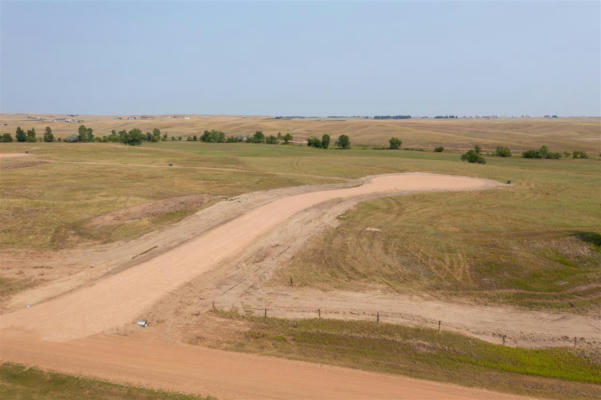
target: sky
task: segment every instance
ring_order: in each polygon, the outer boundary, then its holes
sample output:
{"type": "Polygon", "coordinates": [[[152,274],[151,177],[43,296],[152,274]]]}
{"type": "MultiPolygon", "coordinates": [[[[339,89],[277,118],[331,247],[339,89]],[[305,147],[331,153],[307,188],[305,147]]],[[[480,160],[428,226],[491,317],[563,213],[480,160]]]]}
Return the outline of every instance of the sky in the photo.
{"type": "Polygon", "coordinates": [[[601,2],[582,2],[447,2],[283,2],[96,2],[84,1],[0,2],[0,112],[106,114],[156,114],[173,113],[267,115],[466,115],[601,115],[601,2]]]}

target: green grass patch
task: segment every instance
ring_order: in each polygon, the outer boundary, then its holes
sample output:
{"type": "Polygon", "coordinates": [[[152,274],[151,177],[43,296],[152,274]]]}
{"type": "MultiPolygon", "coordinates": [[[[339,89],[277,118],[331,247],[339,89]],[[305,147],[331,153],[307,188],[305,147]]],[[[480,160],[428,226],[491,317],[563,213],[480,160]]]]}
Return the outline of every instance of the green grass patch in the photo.
{"type": "Polygon", "coordinates": [[[79,400],[84,398],[91,400],[113,400],[117,399],[140,400],[216,400],[215,398],[161,391],[111,383],[101,380],[94,379],[43,371],[36,368],[27,368],[21,365],[9,363],[0,364],[0,397],[4,400],[79,400]]]}
{"type": "Polygon", "coordinates": [[[509,392],[554,398],[574,398],[591,399],[601,395],[601,353],[565,348],[531,349],[509,347],[493,344],[458,334],[426,328],[414,328],[375,322],[330,320],[324,319],[290,320],[244,316],[234,313],[215,311],[220,318],[243,319],[250,323],[248,332],[242,337],[231,340],[225,347],[231,350],[254,352],[290,358],[321,362],[349,367],[411,376],[432,380],[447,381],[472,386],[478,386],[509,392]]]}

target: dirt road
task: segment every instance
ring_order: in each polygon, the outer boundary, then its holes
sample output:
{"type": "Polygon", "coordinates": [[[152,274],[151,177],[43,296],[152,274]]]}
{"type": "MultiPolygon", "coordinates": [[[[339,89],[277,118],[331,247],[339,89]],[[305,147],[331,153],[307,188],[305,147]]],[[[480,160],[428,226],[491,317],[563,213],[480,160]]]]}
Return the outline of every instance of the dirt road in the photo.
{"type": "Polygon", "coordinates": [[[46,302],[2,316],[0,320],[0,328],[19,328],[37,333],[45,340],[66,341],[116,329],[131,322],[165,295],[226,260],[238,254],[287,219],[307,208],[335,199],[351,198],[377,194],[388,194],[427,191],[472,190],[496,187],[499,183],[484,179],[421,173],[377,175],[358,187],[312,192],[284,197],[252,210],[172,250],[116,274],[107,277],[90,286],[84,287],[46,302]]]}
{"type": "Polygon", "coordinates": [[[42,342],[15,332],[0,333],[0,360],[10,360],[35,365],[60,372],[80,374],[115,381],[162,389],[216,396],[219,400],[238,399],[299,399],[332,400],[425,399],[465,400],[482,399],[495,400],[526,399],[521,397],[478,389],[391,375],[374,373],[338,367],[246,354],[221,351],[195,346],[136,340],[130,337],[108,336],[95,336],[66,343],[42,342]]]}

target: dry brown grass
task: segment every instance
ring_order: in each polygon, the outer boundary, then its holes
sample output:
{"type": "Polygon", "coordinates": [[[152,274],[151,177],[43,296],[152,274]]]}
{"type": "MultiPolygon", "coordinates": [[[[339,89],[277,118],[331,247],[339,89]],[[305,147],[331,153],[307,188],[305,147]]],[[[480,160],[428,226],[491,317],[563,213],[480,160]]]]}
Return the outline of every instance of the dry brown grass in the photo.
{"type": "MultiPolygon", "coordinates": [[[[197,135],[206,129],[218,129],[232,135],[251,134],[258,129],[270,135],[279,132],[291,132],[297,140],[303,141],[309,136],[329,133],[334,136],[348,134],[354,143],[387,146],[389,137],[396,136],[403,140],[403,147],[410,147],[432,149],[439,144],[449,149],[464,149],[479,143],[486,151],[500,145],[508,146],[515,150],[523,150],[527,148],[538,148],[544,143],[554,151],[564,151],[583,150],[596,155],[601,151],[601,117],[578,117],[551,119],[537,118],[461,119],[449,119],[371,120],[355,118],[341,119],[314,118],[308,119],[278,119],[266,116],[188,115],[189,119],[155,115],[152,120],[115,120],[112,116],[82,115],[75,117],[94,130],[96,135],[107,135],[112,130],[139,128],[147,132],[156,127],[172,136],[197,135]]],[[[14,135],[17,126],[27,129],[34,127],[41,137],[46,126],[50,126],[57,135],[63,137],[76,132],[80,123],[52,122],[55,118],[66,117],[58,114],[0,114],[0,133],[9,132],[14,135]],[[30,117],[40,117],[44,120],[35,120],[30,117]]]]}

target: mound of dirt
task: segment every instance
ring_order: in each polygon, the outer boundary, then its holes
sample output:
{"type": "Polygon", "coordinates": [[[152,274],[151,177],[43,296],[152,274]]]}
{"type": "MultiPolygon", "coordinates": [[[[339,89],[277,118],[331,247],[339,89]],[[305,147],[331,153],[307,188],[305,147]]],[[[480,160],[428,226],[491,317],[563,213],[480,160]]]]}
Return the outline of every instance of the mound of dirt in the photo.
{"type": "Polygon", "coordinates": [[[220,196],[214,196],[206,194],[197,194],[193,195],[178,197],[145,203],[99,216],[94,218],[87,223],[85,227],[92,228],[99,228],[105,226],[110,226],[124,224],[141,218],[156,217],[166,214],[183,210],[198,208],[214,200],[221,198],[220,196]]]}

